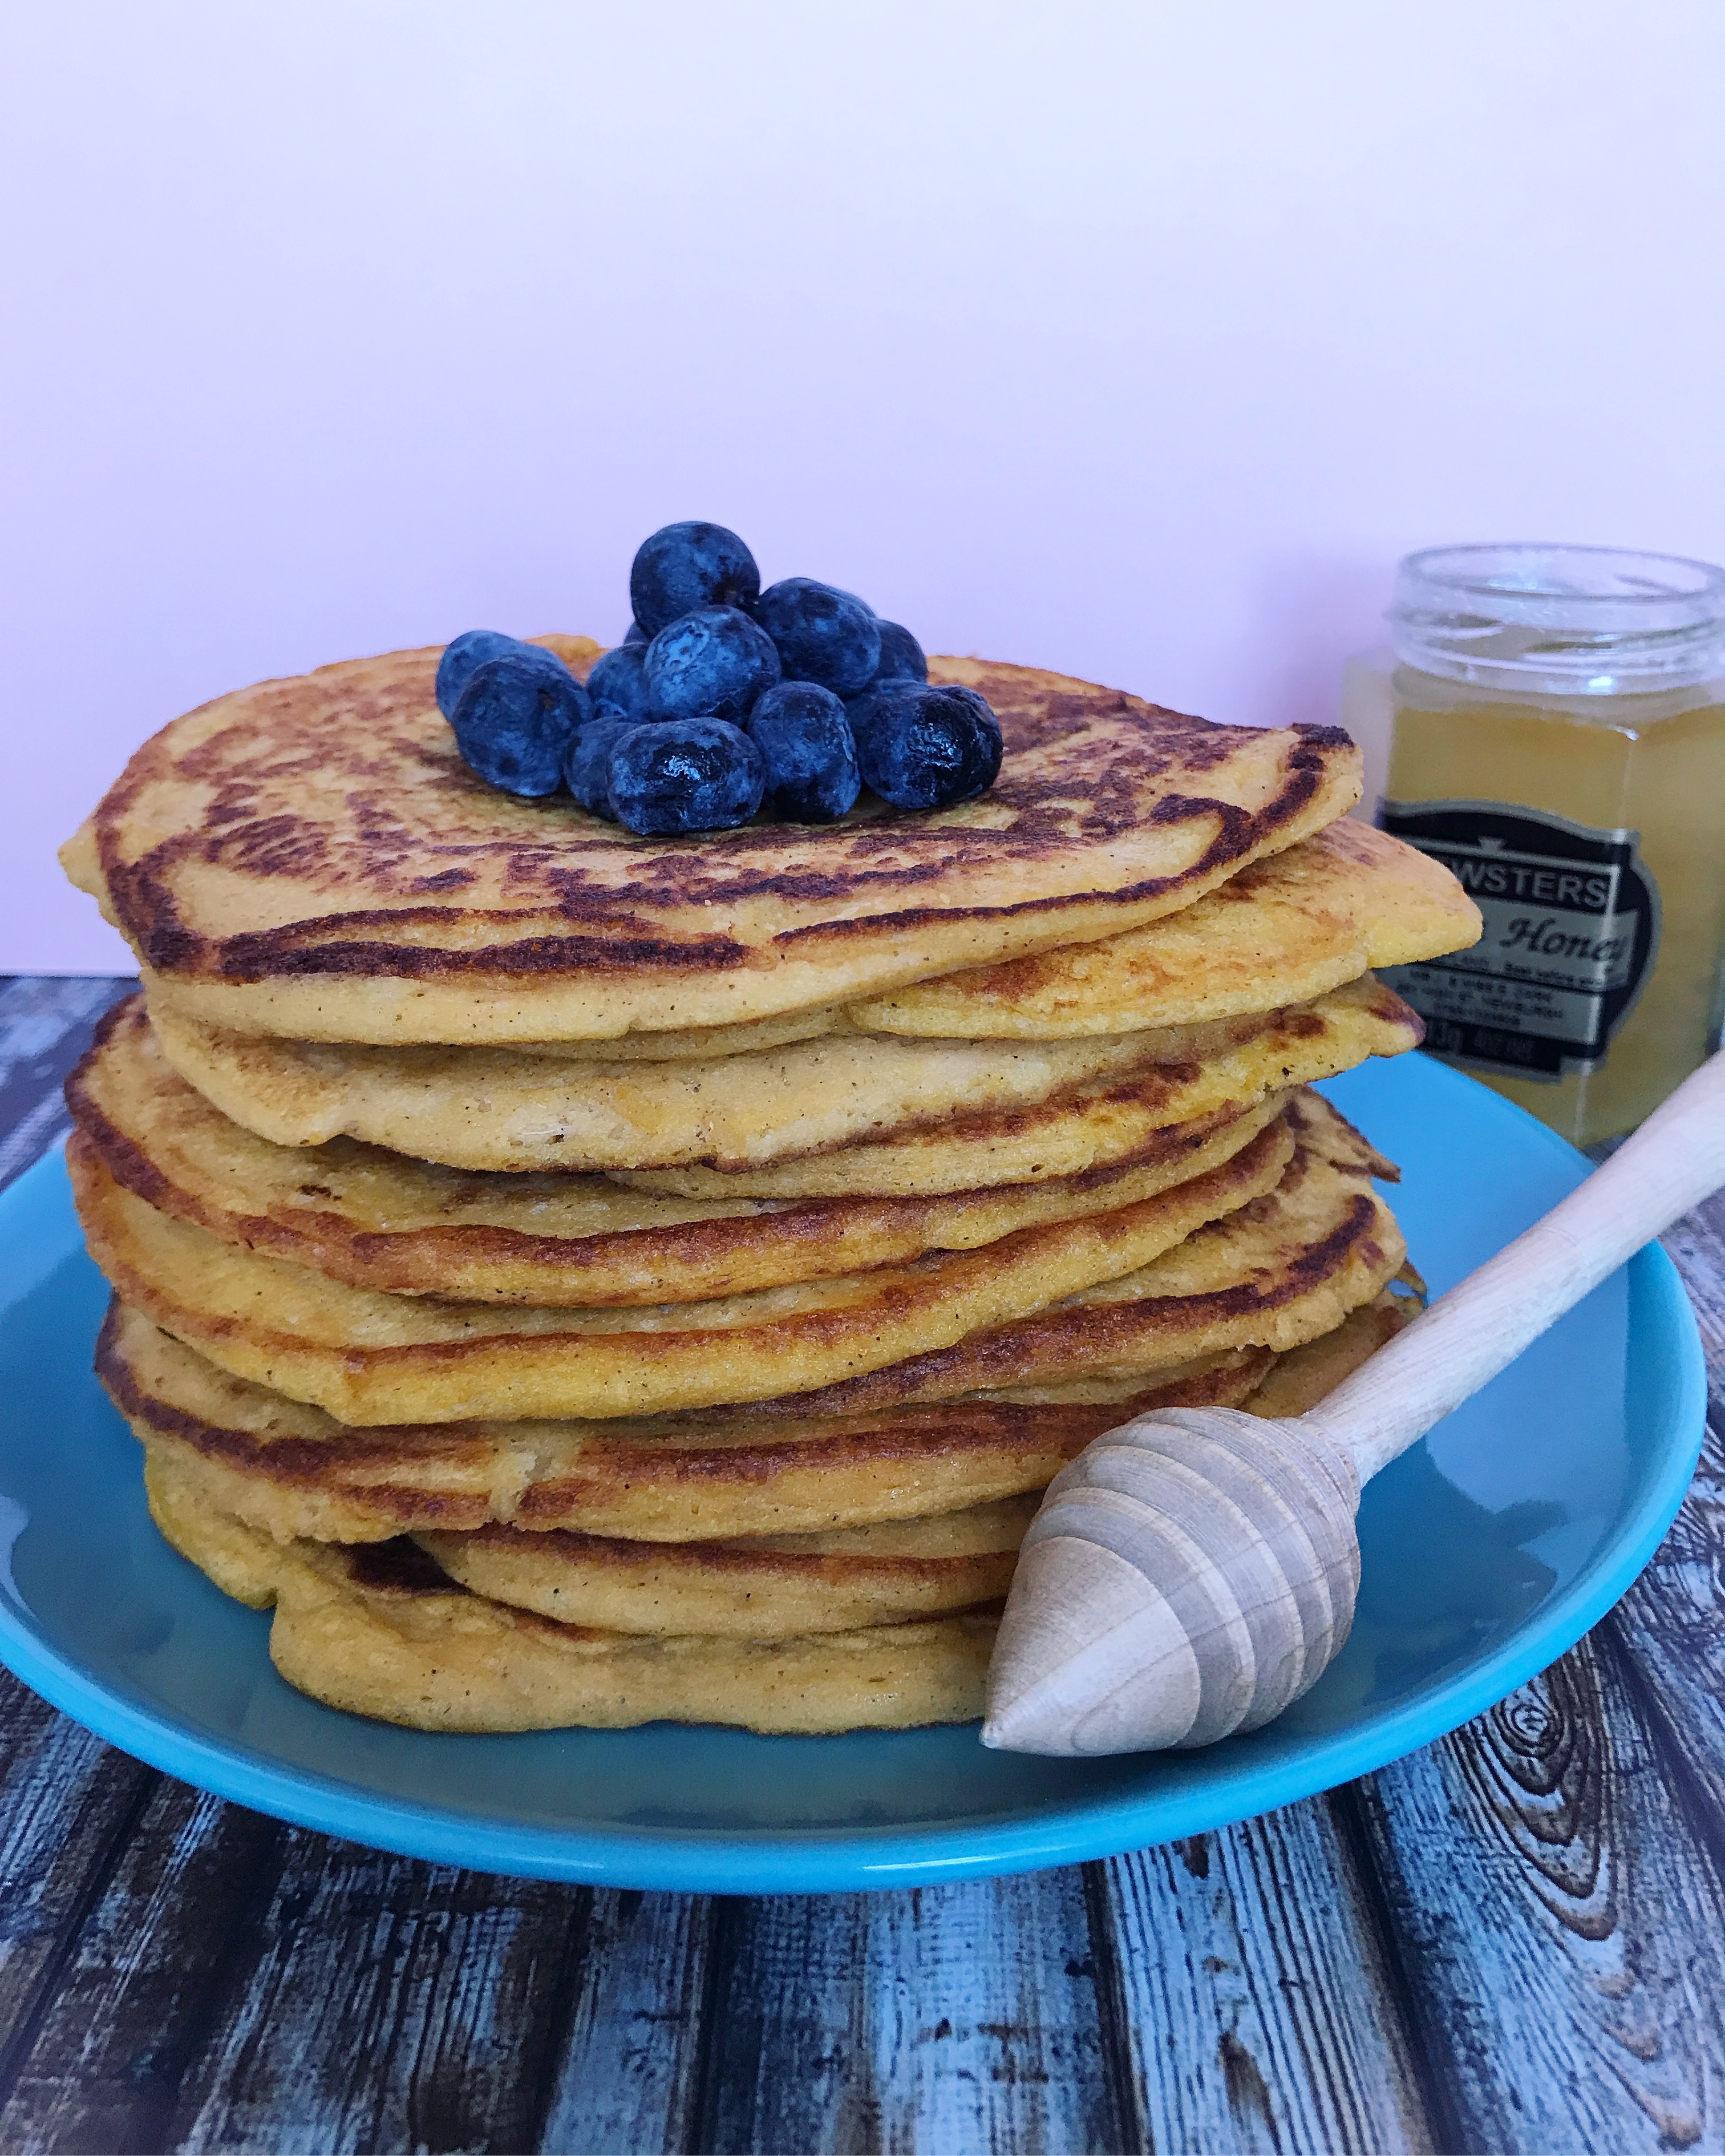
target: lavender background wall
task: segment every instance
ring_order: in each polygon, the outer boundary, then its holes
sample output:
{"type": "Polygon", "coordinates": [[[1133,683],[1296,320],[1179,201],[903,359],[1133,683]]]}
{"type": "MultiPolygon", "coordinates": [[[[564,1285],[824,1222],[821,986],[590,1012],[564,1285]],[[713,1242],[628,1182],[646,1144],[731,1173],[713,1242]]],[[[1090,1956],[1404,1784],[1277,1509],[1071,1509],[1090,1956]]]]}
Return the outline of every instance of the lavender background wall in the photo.
{"type": "Polygon", "coordinates": [[[1719,278],[1725,13],[1702,0],[1448,0],[1445,6],[863,4],[607,6],[313,0],[275,8],[54,2],[0,24],[4,608],[0,970],[119,968],[121,947],[59,877],[51,853],[145,732],[223,688],[358,652],[438,640],[468,624],[621,633],[628,556],[648,529],[687,514],[735,524],[772,576],[802,571],[861,590],[930,644],[1063,667],[1232,721],[1332,717],[1343,655],[1375,640],[1392,561],[1411,546],[1466,537],[1558,536],[1725,557],[1719,278]]]}

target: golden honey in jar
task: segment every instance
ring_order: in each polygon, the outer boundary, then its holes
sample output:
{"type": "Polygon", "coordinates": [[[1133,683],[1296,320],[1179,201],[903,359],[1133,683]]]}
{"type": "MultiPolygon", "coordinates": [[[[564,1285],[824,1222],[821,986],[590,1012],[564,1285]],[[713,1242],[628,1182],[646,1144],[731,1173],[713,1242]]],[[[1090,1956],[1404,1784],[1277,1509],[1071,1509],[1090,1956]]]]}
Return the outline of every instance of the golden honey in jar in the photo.
{"type": "Polygon", "coordinates": [[[1641,1120],[1717,1044],[1725,923],[1725,571],[1680,558],[1590,547],[1517,544],[1430,549],[1401,563],[1391,616],[1394,654],[1350,668],[1348,714],[1369,735],[1373,699],[1389,716],[1388,762],[1376,820],[1450,868],[1481,907],[1485,931],[1474,948],[1385,975],[1426,1020],[1428,1050],[1478,1075],[1579,1145],[1620,1134],[1641,1120]]]}

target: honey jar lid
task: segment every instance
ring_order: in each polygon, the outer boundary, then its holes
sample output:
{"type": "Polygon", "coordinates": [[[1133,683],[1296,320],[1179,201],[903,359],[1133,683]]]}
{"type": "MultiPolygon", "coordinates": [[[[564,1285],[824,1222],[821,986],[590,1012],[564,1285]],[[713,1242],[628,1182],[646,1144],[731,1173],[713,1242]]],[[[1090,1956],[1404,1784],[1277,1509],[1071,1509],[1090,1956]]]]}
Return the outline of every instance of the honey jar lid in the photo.
{"type": "Polygon", "coordinates": [[[1445,547],[1416,552],[1401,561],[1390,616],[1394,648],[1403,663],[1441,676],[1493,688],[1587,695],[1640,694],[1707,681],[1725,674],[1725,569],[1681,557],[1563,544],[1515,542],[1445,547]]]}

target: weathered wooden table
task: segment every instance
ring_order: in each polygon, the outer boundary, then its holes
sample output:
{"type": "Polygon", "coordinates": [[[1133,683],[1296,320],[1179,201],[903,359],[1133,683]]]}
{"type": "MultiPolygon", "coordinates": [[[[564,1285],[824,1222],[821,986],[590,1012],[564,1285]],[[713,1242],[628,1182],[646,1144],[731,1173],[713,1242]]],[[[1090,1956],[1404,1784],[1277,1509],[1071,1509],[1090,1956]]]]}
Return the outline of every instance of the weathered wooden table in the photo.
{"type": "MultiPolygon", "coordinates": [[[[1725,2145],[1725,1455],[1717,1390],[1707,1450],[1691,1498],[1643,1579],[1579,1648],[1492,1712],[1378,1775],[1223,1832],[1068,1871],[891,1895],[734,1900],[588,1890],[455,1871],[326,1840],[198,1794],[104,1746],[0,1674],[0,2149],[686,2151],[1620,2151],[1725,2145]]],[[[64,1128],[59,1084],[120,982],[0,982],[0,1181],[26,1167],[64,1128]]],[[[1698,1304],[1715,1380],[1725,1368],[1725,1203],[1717,1201],[1666,1239],[1698,1304]]]]}

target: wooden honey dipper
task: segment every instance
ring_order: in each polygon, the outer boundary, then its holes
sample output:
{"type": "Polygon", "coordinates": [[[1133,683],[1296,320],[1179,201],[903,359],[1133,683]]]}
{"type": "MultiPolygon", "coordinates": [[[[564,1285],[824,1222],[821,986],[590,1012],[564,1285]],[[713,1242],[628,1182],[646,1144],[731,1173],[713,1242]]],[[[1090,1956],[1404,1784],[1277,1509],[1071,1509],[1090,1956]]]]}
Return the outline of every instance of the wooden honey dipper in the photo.
{"type": "Polygon", "coordinates": [[[1314,1683],[1348,1638],[1361,1571],[1356,1517],[1362,1486],[1501,1370],[1641,1246],[1725,1182],[1725,1051],[1692,1075],[1617,1152],[1547,1215],[1420,1315],[1313,1410],[1280,1421],[1222,1408],[1158,1410],[1097,1438],[1055,1479],[1024,1544],[990,1666],[983,1743],[993,1748],[1069,1757],[1199,1746],[1266,1725],[1314,1683]]]}

